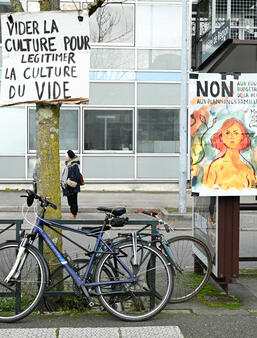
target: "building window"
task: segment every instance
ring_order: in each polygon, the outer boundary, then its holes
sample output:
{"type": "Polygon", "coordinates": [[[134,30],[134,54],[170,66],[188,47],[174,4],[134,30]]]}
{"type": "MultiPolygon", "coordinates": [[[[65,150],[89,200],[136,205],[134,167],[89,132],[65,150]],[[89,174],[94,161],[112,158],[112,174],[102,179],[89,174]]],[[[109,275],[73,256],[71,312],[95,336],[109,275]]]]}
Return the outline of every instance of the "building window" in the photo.
{"type": "Polygon", "coordinates": [[[138,105],[156,106],[165,105],[173,105],[180,106],[180,92],[181,92],[179,83],[138,83],[137,90],[137,99],[138,105]]]}
{"type": "MultiPolygon", "coordinates": [[[[78,132],[78,109],[74,108],[62,108],[60,112],[59,133],[59,146],[61,151],[66,151],[67,149],[71,149],[75,151],[79,151],[78,132]]],[[[28,141],[29,148],[29,152],[36,152],[36,108],[29,108],[29,143],[28,141]]]]}
{"type": "Polygon", "coordinates": [[[138,153],[175,153],[179,152],[179,109],[138,109],[138,153]]]}
{"type": "MultiPolygon", "coordinates": [[[[36,155],[32,155],[27,157],[27,177],[30,179],[34,178],[33,179],[37,180],[37,172],[36,174],[37,166],[37,157],[36,155]]],[[[65,163],[65,157],[61,156],[60,157],[60,165],[61,173],[65,163]]]]}
{"type": "Polygon", "coordinates": [[[116,4],[109,4],[98,9],[94,14],[90,16],[90,36],[91,42],[95,43],[122,44],[133,45],[134,41],[134,5],[116,4]]]}
{"type": "Polygon", "coordinates": [[[137,51],[137,68],[140,70],[181,70],[181,51],[179,50],[170,50],[146,49],[142,49],[137,51]]]}
{"type": "Polygon", "coordinates": [[[118,82],[111,82],[113,83],[105,82],[90,82],[89,87],[89,91],[90,105],[96,105],[94,106],[100,105],[102,106],[107,105],[111,106],[116,105],[120,106],[123,105],[135,105],[135,84],[131,82],[130,83],[118,82]]]}
{"type": "Polygon", "coordinates": [[[0,159],[1,164],[0,169],[0,178],[3,179],[24,179],[25,177],[25,160],[24,156],[1,156],[1,161],[0,159]]]}
{"type": "Polygon", "coordinates": [[[1,137],[0,148],[0,154],[25,154],[26,150],[26,112],[25,107],[20,105],[5,107],[1,107],[0,112],[1,137]]]}
{"type": "Polygon", "coordinates": [[[152,47],[181,47],[182,35],[182,6],[157,5],[138,5],[137,18],[136,41],[137,46],[152,47]]]}
{"type": "Polygon", "coordinates": [[[90,66],[91,70],[94,69],[117,69],[135,70],[135,54],[133,49],[115,48],[92,48],[90,58],[90,66]]]}
{"type": "Polygon", "coordinates": [[[90,110],[84,109],[84,151],[118,151],[127,152],[133,150],[132,142],[133,124],[133,110],[129,110],[124,109],[120,110],[90,110]]]}

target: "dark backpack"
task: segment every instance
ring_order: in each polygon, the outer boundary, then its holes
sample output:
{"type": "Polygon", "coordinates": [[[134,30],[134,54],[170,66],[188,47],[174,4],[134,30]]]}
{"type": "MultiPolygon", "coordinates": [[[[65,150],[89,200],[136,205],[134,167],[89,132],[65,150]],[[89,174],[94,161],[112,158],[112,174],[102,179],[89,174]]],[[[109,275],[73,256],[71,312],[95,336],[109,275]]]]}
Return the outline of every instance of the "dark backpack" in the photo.
{"type": "Polygon", "coordinates": [[[82,174],[80,172],[80,185],[85,185],[84,178],[82,174]]]}

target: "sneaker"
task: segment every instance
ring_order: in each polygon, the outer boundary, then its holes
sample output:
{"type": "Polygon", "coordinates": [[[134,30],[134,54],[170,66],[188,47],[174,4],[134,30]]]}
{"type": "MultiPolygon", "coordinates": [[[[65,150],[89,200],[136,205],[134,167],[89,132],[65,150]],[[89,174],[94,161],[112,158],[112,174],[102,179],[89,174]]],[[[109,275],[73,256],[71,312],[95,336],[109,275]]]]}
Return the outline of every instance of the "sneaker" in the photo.
{"type": "Polygon", "coordinates": [[[72,219],[76,219],[77,216],[72,214],[73,213],[70,213],[69,218],[72,219]]]}

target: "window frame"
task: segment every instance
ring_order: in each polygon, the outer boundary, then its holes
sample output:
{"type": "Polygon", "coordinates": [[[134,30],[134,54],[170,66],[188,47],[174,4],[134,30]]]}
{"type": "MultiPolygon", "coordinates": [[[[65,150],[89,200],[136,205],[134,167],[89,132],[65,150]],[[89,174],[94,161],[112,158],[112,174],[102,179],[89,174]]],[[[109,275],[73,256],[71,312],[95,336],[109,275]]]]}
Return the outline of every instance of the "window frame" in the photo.
{"type": "MultiPolygon", "coordinates": [[[[123,3],[109,2],[107,3],[111,6],[121,6],[121,5],[126,7],[131,6],[132,8],[132,26],[133,30],[131,34],[132,34],[132,42],[93,42],[91,39],[91,46],[95,46],[93,47],[99,46],[103,47],[103,48],[107,46],[112,47],[118,47],[116,46],[123,47],[135,47],[136,39],[136,7],[135,3],[130,1],[130,2],[123,3]]],[[[82,4],[82,9],[83,9],[87,8],[83,6],[88,3],[84,2],[82,4]]]]}
{"type": "MultiPolygon", "coordinates": [[[[81,146],[80,142],[81,137],[80,136],[80,108],[73,105],[69,106],[67,105],[63,105],[60,109],[60,115],[62,110],[76,110],[77,112],[77,129],[78,131],[77,135],[77,139],[78,149],[74,149],[72,150],[76,153],[80,153],[81,146]]],[[[36,154],[37,150],[31,150],[30,147],[30,109],[35,109],[36,111],[36,106],[30,105],[28,105],[27,108],[27,154],[30,155],[36,154]]],[[[59,147],[59,151],[60,155],[66,153],[67,149],[60,149],[60,144],[59,147]]],[[[60,140],[60,126],[59,128],[59,142],[60,140]]]]}
{"type": "Polygon", "coordinates": [[[135,108],[133,107],[110,107],[112,106],[104,107],[87,107],[83,106],[82,109],[82,127],[83,125],[82,132],[82,143],[81,147],[82,151],[82,154],[125,154],[135,154],[135,108]],[[87,111],[88,110],[103,111],[107,111],[111,110],[116,111],[131,111],[132,115],[132,131],[131,129],[132,137],[132,149],[130,150],[86,150],[84,149],[85,137],[85,111],[87,111]]]}
{"type": "MultiPolygon", "coordinates": [[[[135,44],[137,47],[137,49],[154,49],[152,48],[161,49],[175,49],[182,50],[182,45],[181,40],[179,40],[181,44],[179,45],[169,45],[157,44],[153,43],[150,45],[141,42],[139,38],[138,33],[140,29],[140,23],[139,25],[140,19],[140,12],[139,8],[146,7],[154,7],[152,8],[163,7],[180,8],[181,12],[181,19],[182,17],[182,8],[183,10],[182,2],[171,2],[173,3],[167,2],[162,2],[154,3],[156,2],[139,1],[137,4],[137,10],[135,18],[135,23],[136,27],[135,34],[135,44]]],[[[182,30],[180,33],[182,34],[182,30]]]]}
{"type": "MultiPolygon", "coordinates": [[[[169,156],[173,157],[175,156],[179,156],[179,152],[139,152],[138,148],[139,138],[138,131],[139,133],[139,118],[140,110],[161,110],[178,111],[178,116],[179,118],[180,111],[180,107],[176,106],[166,106],[160,107],[162,106],[157,107],[149,106],[139,106],[137,109],[137,122],[136,135],[136,139],[137,157],[143,157],[154,156],[160,157],[164,156],[169,156]]],[[[180,141],[180,139],[177,140],[179,143],[180,141]]],[[[176,141],[176,140],[169,140],[172,141],[176,141]]]]}

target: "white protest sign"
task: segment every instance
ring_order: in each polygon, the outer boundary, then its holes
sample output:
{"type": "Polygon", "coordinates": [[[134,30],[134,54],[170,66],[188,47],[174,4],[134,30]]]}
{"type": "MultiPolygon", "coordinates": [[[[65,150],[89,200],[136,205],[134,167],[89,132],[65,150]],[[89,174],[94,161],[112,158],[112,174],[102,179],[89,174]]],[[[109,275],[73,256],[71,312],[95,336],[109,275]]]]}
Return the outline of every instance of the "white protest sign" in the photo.
{"type": "Polygon", "coordinates": [[[26,13],[14,13],[2,15],[2,49],[3,57],[2,80],[0,99],[0,105],[11,105],[20,103],[39,102],[77,102],[88,102],[89,94],[89,76],[90,56],[89,33],[89,20],[87,11],[83,11],[79,15],[77,11],[52,11],[50,12],[26,13]]]}

